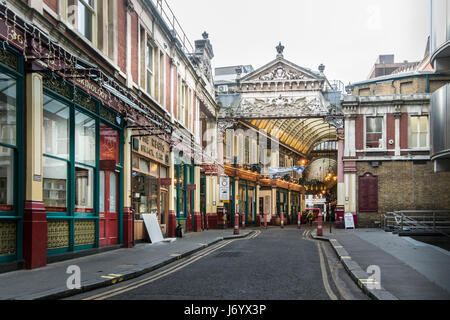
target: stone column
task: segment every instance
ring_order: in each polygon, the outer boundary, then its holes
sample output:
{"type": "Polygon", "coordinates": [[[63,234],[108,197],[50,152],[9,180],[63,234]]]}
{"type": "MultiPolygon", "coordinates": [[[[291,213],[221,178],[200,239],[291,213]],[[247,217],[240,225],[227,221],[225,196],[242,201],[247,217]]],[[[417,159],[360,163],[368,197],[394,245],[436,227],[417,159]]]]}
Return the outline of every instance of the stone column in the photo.
{"type": "Polygon", "coordinates": [[[175,175],[175,168],[174,153],[172,150],[169,157],[170,161],[169,174],[169,179],[170,177],[172,182],[169,188],[169,206],[168,237],[172,238],[175,237],[176,219],[176,205],[175,198],[176,194],[175,175]]]}
{"type": "MultiPolygon", "coordinates": [[[[43,201],[43,147],[42,143],[43,113],[43,85],[42,76],[36,73],[26,75],[26,82],[27,86],[26,97],[26,151],[25,190],[24,216],[23,225],[23,252],[25,268],[29,269],[33,269],[45,266],[47,258],[47,220],[44,202],[43,201]]],[[[19,170],[24,170],[24,168],[19,168],[19,170]]]]}
{"type": "Polygon", "coordinates": [[[132,169],[131,160],[131,141],[132,129],[124,129],[124,145],[123,150],[124,154],[123,175],[124,179],[123,198],[124,207],[123,212],[123,244],[125,248],[132,248],[134,245],[134,212],[132,209],[132,184],[131,167],[132,169]]]}
{"type": "Polygon", "coordinates": [[[343,129],[338,129],[337,133],[338,139],[338,156],[337,154],[338,160],[338,174],[337,197],[337,204],[335,212],[336,221],[339,219],[336,217],[343,215],[345,206],[345,195],[344,172],[344,164],[343,160],[344,154],[344,146],[345,138],[343,129]]]}

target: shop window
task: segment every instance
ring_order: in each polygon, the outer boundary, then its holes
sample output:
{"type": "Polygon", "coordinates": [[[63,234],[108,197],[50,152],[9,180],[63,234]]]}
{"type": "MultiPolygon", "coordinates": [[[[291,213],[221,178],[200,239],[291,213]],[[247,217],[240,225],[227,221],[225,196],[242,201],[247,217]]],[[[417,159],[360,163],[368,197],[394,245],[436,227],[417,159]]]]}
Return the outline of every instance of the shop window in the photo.
{"type": "Polygon", "coordinates": [[[94,186],[93,182],[94,170],[88,167],[80,165],[76,165],[75,170],[75,211],[81,213],[93,213],[93,202],[94,186]]]}
{"type": "Polygon", "coordinates": [[[75,115],[75,147],[76,153],[75,158],[76,162],[81,163],[92,166],[96,166],[96,154],[95,150],[96,140],[96,131],[95,120],[91,117],[83,113],[77,111],[75,115]]]}
{"type": "Polygon", "coordinates": [[[150,170],[150,174],[155,177],[159,177],[159,165],[157,163],[153,162],[151,162],[150,170]]]}
{"type": "Polygon", "coordinates": [[[426,148],[429,146],[428,127],[428,116],[410,116],[410,129],[409,146],[412,150],[412,148],[426,148]]]}
{"type": "Polygon", "coordinates": [[[2,73],[0,75],[0,139],[0,143],[3,143],[14,146],[16,145],[16,111],[17,113],[16,104],[16,91],[17,93],[16,81],[10,77],[2,73]]]}
{"type": "Polygon", "coordinates": [[[376,149],[383,148],[383,117],[367,117],[366,120],[366,148],[369,149],[376,149]]]}
{"type": "Polygon", "coordinates": [[[0,147],[0,211],[13,211],[14,209],[13,205],[14,201],[14,159],[13,150],[9,148],[0,147]]]}
{"type": "Polygon", "coordinates": [[[143,172],[149,173],[150,172],[150,168],[149,161],[148,161],[144,159],[140,159],[139,164],[140,170],[143,172]]]}
{"type": "Polygon", "coordinates": [[[158,214],[158,200],[159,196],[158,189],[158,179],[142,173],[135,172],[133,175],[133,186],[132,190],[133,196],[133,207],[135,211],[136,215],[136,219],[141,219],[142,214],[158,214]]]}
{"type": "Polygon", "coordinates": [[[68,160],[69,150],[69,120],[70,116],[69,107],[45,95],[44,98],[43,123],[43,147],[44,153],[50,155],[68,160]]]}
{"type": "Polygon", "coordinates": [[[44,157],[43,162],[43,198],[45,207],[47,212],[67,212],[67,177],[68,167],[66,161],[58,160],[52,158],[44,157]]]}

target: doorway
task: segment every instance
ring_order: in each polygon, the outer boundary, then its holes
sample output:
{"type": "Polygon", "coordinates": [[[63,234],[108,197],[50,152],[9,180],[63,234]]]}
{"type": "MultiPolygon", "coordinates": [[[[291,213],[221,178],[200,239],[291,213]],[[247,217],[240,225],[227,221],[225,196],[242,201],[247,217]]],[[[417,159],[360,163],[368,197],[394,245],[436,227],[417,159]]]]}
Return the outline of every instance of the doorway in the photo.
{"type": "Polygon", "coordinates": [[[100,247],[109,246],[118,244],[118,196],[117,198],[118,190],[118,173],[111,171],[100,171],[100,234],[99,239],[100,243],[100,247]]]}

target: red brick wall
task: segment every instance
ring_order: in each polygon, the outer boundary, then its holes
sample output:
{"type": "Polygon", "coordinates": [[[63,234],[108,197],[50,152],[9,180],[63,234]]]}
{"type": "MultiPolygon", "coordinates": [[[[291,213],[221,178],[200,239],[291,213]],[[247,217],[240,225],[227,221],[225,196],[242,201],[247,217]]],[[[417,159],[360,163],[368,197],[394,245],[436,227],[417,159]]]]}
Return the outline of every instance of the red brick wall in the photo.
{"type": "Polygon", "coordinates": [[[118,7],[117,8],[117,16],[118,22],[117,20],[118,36],[117,40],[118,42],[118,66],[122,72],[126,73],[127,57],[127,45],[126,41],[127,29],[127,8],[125,0],[119,0],[117,3],[118,7]]]}
{"type": "Polygon", "coordinates": [[[387,128],[386,143],[387,149],[395,149],[395,143],[391,145],[389,144],[389,140],[391,140],[395,141],[395,116],[392,114],[387,114],[387,128]]]}
{"type": "Polygon", "coordinates": [[[131,70],[133,81],[137,84],[139,84],[138,73],[139,64],[138,63],[138,53],[139,49],[138,44],[138,19],[137,14],[138,13],[134,12],[131,15],[131,70]]]}
{"type": "Polygon", "coordinates": [[[362,115],[358,115],[356,118],[355,123],[355,144],[356,150],[360,150],[364,149],[364,127],[363,123],[364,119],[362,115]]]}
{"type": "Polygon", "coordinates": [[[58,0],[44,0],[44,3],[47,4],[47,5],[50,9],[56,13],[58,13],[58,0]]]}
{"type": "Polygon", "coordinates": [[[400,148],[403,149],[408,149],[408,114],[405,113],[401,115],[400,126],[400,148]]]}
{"type": "Polygon", "coordinates": [[[166,53],[166,108],[169,113],[171,113],[171,101],[170,88],[172,76],[171,71],[170,58],[166,53]]]}
{"type": "Polygon", "coordinates": [[[195,136],[195,130],[196,114],[196,93],[197,92],[193,91],[193,112],[192,123],[193,121],[192,126],[193,130],[192,130],[195,136]]]}

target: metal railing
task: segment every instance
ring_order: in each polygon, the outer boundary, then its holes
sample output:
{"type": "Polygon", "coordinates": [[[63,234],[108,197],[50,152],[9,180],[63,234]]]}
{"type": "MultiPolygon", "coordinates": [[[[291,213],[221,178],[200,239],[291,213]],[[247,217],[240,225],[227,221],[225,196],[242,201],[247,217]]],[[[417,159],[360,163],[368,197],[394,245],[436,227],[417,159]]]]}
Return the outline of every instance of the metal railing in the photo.
{"type": "Polygon", "coordinates": [[[381,220],[381,226],[384,230],[403,235],[408,234],[419,234],[424,233],[444,235],[450,237],[450,210],[404,210],[402,211],[395,211],[384,214],[381,220]]]}
{"type": "Polygon", "coordinates": [[[195,51],[194,47],[186,35],[182,27],[166,0],[151,0],[155,6],[161,17],[166,24],[171,30],[173,36],[179,41],[179,45],[183,52],[187,55],[194,53],[195,51]]]}

